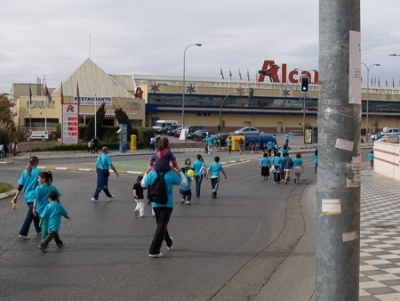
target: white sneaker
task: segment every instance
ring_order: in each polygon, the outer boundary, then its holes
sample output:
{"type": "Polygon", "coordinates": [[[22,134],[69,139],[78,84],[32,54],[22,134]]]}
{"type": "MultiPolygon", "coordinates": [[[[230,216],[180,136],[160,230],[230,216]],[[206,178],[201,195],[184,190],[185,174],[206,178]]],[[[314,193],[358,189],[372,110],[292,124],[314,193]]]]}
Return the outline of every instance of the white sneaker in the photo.
{"type": "Polygon", "coordinates": [[[160,252],[159,254],[149,254],[148,256],[152,258],[158,258],[163,257],[163,253],[160,252]]]}
{"type": "Polygon", "coordinates": [[[30,236],[18,235],[18,239],[19,238],[23,240],[29,240],[32,238],[30,236]]]}
{"type": "Polygon", "coordinates": [[[170,237],[171,241],[171,245],[166,247],[168,248],[166,249],[170,250],[171,249],[173,245],[173,241],[174,241],[172,237],[170,237]]]}
{"type": "Polygon", "coordinates": [[[108,201],[111,202],[115,196],[114,195],[110,195],[112,196],[108,198],[108,201]]]}
{"type": "Polygon", "coordinates": [[[98,202],[100,201],[96,200],[93,196],[91,199],[92,202],[98,202]]]}

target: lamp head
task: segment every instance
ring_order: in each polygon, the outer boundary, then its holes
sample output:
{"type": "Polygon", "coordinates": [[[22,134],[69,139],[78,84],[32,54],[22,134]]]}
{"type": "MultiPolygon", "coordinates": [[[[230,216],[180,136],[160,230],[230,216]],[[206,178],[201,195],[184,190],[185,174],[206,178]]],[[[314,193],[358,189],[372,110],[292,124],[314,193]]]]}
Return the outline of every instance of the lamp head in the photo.
{"type": "Polygon", "coordinates": [[[380,64],[375,64],[375,66],[380,66],[380,64]]]}
{"type": "Polygon", "coordinates": [[[201,43],[197,43],[194,45],[201,47],[203,45],[201,43]]]}

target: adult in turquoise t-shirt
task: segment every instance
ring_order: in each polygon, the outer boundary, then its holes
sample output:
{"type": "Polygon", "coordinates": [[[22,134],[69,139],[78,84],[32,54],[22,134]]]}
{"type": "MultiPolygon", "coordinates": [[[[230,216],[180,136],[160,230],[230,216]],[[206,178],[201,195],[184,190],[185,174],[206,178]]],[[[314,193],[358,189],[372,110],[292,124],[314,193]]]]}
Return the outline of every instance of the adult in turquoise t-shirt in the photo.
{"type": "MultiPolygon", "coordinates": [[[[150,246],[149,253],[149,257],[154,258],[162,257],[164,255],[160,252],[163,240],[165,240],[167,245],[168,249],[172,247],[173,241],[169,234],[167,228],[172,212],[174,203],[173,200],[173,185],[177,185],[186,186],[187,182],[186,178],[182,172],[178,173],[175,171],[171,170],[164,173],[166,174],[160,172],[159,175],[164,177],[164,181],[167,195],[167,204],[160,204],[152,201],[152,206],[155,213],[157,228],[154,235],[153,240],[150,246]]],[[[151,186],[158,176],[156,171],[152,170],[147,174],[143,178],[141,184],[143,188],[151,186]]]]}
{"type": "Polygon", "coordinates": [[[18,181],[19,185],[15,196],[12,201],[16,203],[19,195],[24,188],[24,199],[28,207],[28,211],[24,222],[19,232],[19,238],[24,239],[31,239],[28,235],[31,223],[33,221],[35,229],[38,234],[42,231],[39,226],[39,218],[33,215],[33,205],[35,193],[35,189],[39,184],[38,178],[40,171],[37,167],[39,163],[38,157],[32,156],[29,160],[29,164],[27,168],[22,173],[18,181]]]}

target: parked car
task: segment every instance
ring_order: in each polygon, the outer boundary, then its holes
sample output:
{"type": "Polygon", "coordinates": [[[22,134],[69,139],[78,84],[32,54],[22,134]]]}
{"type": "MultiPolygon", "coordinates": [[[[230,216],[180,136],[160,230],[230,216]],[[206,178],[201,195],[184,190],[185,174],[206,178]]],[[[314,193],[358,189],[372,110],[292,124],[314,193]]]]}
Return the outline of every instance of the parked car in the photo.
{"type": "Polygon", "coordinates": [[[168,126],[174,125],[178,125],[178,122],[175,120],[157,120],[155,124],[152,127],[155,132],[159,134],[163,133],[168,126]]]}
{"type": "Polygon", "coordinates": [[[178,125],[170,125],[168,126],[164,129],[162,133],[170,136],[173,136],[173,130],[179,127],[178,125]]]}
{"type": "Polygon", "coordinates": [[[259,135],[260,133],[258,129],[254,127],[244,127],[235,131],[234,132],[235,135],[259,135]]]}
{"type": "Polygon", "coordinates": [[[212,134],[210,135],[214,135],[215,133],[211,131],[207,130],[206,130],[202,129],[204,130],[199,130],[194,132],[192,135],[192,139],[195,141],[203,141],[207,135],[207,133],[212,134]]]}
{"type": "MultiPolygon", "coordinates": [[[[387,132],[384,131],[380,133],[383,135],[386,136],[396,136],[400,135],[400,131],[399,128],[387,128],[387,132]]],[[[385,128],[384,129],[385,131],[385,128]]]]}
{"type": "Polygon", "coordinates": [[[171,135],[175,137],[179,137],[180,135],[180,134],[182,127],[181,126],[177,127],[178,128],[172,130],[171,133],[171,135]]]}
{"type": "Polygon", "coordinates": [[[192,134],[197,131],[200,130],[205,130],[207,131],[206,127],[202,125],[187,125],[189,126],[185,126],[183,130],[187,131],[187,137],[188,139],[192,139],[192,134]]]}
{"type": "Polygon", "coordinates": [[[371,137],[372,141],[374,141],[378,140],[383,137],[383,132],[377,132],[379,133],[372,134],[371,137]]]}

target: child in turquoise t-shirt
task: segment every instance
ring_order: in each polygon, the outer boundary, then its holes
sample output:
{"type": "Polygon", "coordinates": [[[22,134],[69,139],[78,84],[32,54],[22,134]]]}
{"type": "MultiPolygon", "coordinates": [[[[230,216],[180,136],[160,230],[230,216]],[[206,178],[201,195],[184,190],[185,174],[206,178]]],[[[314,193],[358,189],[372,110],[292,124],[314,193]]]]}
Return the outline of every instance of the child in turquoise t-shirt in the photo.
{"type": "MultiPolygon", "coordinates": [[[[35,193],[33,209],[33,214],[41,219],[42,219],[44,210],[48,203],[49,205],[48,196],[51,191],[55,191],[57,195],[57,203],[61,195],[55,186],[51,184],[53,180],[52,174],[49,170],[48,172],[41,172],[39,175],[39,186],[36,188],[35,193]]],[[[48,234],[47,229],[47,221],[43,220],[41,223],[42,237],[42,241],[46,238],[48,234]]]]}
{"type": "Polygon", "coordinates": [[[185,167],[182,167],[181,170],[185,177],[188,183],[188,185],[186,186],[182,186],[181,189],[181,194],[182,198],[181,200],[181,204],[185,204],[185,200],[187,205],[191,205],[191,197],[192,195],[191,190],[191,186],[192,178],[188,175],[188,171],[192,169],[190,169],[186,170],[185,167]]]}
{"type": "Polygon", "coordinates": [[[374,167],[374,154],[372,150],[369,155],[370,167],[372,170],[374,167]]]}
{"type": "Polygon", "coordinates": [[[62,205],[58,203],[58,193],[55,191],[50,191],[48,194],[48,200],[49,202],[44,209],[42,213],[42,222],[46,220],[47,226],[48,234],[44,240],[40,243],[39,248],[43,253],[47,252],[47,247],[50,242],[54,239],[58,248],[64,247],[65,246],[64,242],[60,238],[58,234],[61,222],[61,215],[70,220],[70,218],[67,212],[62,205]]]}
{"type": "Polygon", "coordinates": [[[220,159],[218,155],[214,158],[214,162],[209,165],[205,179],[206,178],[207,180],[210,175],[212,190],[212,198],[216,198],[217,197],[217,193],[220,176],[221,171],[224,175],[226,180],[228,178],[227,177],[222,165],[219,163],[220,159]]]}

